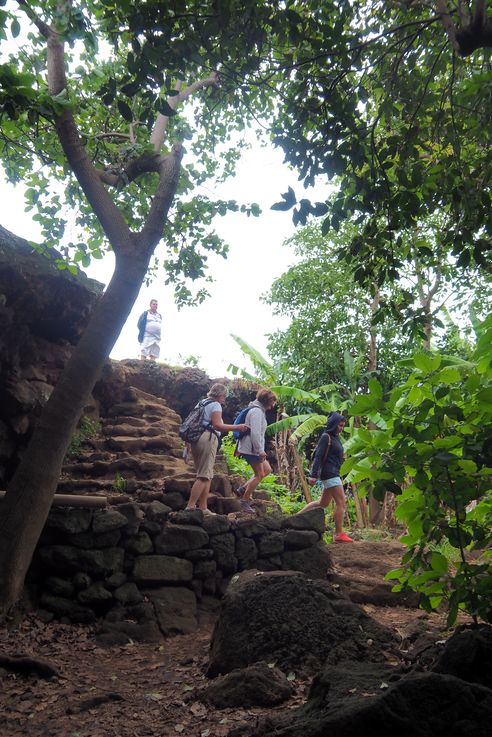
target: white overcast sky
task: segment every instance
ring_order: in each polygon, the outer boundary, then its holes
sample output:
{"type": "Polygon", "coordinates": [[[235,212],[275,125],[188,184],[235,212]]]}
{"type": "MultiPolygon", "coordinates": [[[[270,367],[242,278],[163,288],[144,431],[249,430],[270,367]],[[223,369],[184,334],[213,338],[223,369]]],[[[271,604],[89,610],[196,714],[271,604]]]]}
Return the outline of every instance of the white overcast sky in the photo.
{"type": "MultiPolygon", "coordinates": [[[[282,153],[272,147],[263,148],[255,144],[251,150],[245,152],[235,177],[226,181],[213,195],[246,203],[258,202],[263,213],[257,218],[235,212],[215,219],[215,228],[231,248],[226,259],[211,255],[209,272],[214,278],[214,283],[206,285],[212,295],[199,307],[185,307],[178,311],[174,304],[171,288],[165,286],[162,272],[149,287],[143,285],[133,309],[111,354],[114,359],[134,358],[139,355],[136,322],[141,312],[147,308],[151,297],[159,300],[159,311],[163,316],[163,332],[160,361],[183,366],[183,359],[191,355],[199,357],[199,364],[213,378],[227,375],[227,367],[231,363],[250,369],[250,365],[229,334],[235,333],[266,355],[267,334],[287,324],[285,320],[272,315],[271,308],[260,301],[260,296],[268,290],[274,278],[279,276],[295,260],[292,250],[282,245],[285,239],[293,235],[292,212],[271,211],[270,207],[290,185],[299,193],[302,187],[294,174],[282,162],[282,153]]],[[[39,225],[31,219],[33,212],[25,212],[21,186],[14,188],[1,181],[0,186],[2,213],[1,224],[19,236],[36,241],[41,241],[39,225]]],[[[102,262],[95,261],[87,271],[90,276],[106,284],[112,275],[113,260],[110,254],[102,262]]],[[[323,199],[319,192],[312,192],[313,199],[323,199]]]]}

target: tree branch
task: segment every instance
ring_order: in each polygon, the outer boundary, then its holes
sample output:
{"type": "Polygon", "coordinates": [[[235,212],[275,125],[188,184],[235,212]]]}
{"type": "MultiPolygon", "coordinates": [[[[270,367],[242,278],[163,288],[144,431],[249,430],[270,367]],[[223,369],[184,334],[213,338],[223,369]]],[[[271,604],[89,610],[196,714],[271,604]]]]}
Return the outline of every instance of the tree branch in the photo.
{"type": "Polygon", "coordinates": [[[44,38],[48,39],[48,38],[51,33],[55,33],[55,30],[48,25],[38,17],[36,13],[28,4],[25,0],[17,0],[19,6],[26,14],[33,23],[38,29],[44,38]]]}
{"type": "Polygon", "coordinates": [[[457,38],[455,25],[447,6],[446,0],[436,0],[436,8],[441,18],[441,21],[451,43],[456,52],[460,54],[460,45],[457,38]]]}
{"type": "MultiPolygon", "coordinates": [[[[182,83],[180,80],[177,84],[178,94],[167,98],[167,102],[174,111],[177,106],[189,97],[195,92],[201,89],[211,86],[218,86],[218,73],[214,71],[208,78],[195,82],[182,90],[181,87],[182,83]]],[[[155,125],[150,138],[150,144],[154,146],[155,151],[159,152],[163,143],[169,122],[169,116],[158,113],[155,125]]]]}
{"type": "Polygon", "coordinates": [[[438,289],[441,283],[442,277],[442,269],[439,264],[436,268],[436,277],[433,286],[428,290],[427,298],[430,308],[430,304],[438,289]]]}
{"type": "Polygon", "coordinates": [[[477,0],[476,2],[474,15],[470,25],[474,31],[480,31],[485,26],[486,20],[486,7],[487,3],[486,0],[477,0]]]}
{"type": "Polygon", "coordinates": [[[458,0],[458,14],[460,19],[461,27],[465,26],[469,24],[469,16],[468,9],[464,7],[464,5],[463,0],[458,0]]]}
{"type": "MultiPolygon", "coordinates": [[[[91,206],[99,220],[115,252],[127,245],[131,237],[131,233],[122,216],[103,185],[83,146],[72,112],[66,107],[61,114],[55,117],[55,124],[58,137],[69,164],[81,186],[91,206]]],[[[65,72],[64,39],[60,33],[33,16],[30,8],[24,0],[19,0],[21,6],[29,15],[47,42],[47,56],[48,88],[51,95],[55,96],[67,87],[65,72]]],[[[60,0],[60,4],[66,6],[66,3],[60,0]]]]}
{"type": "Polygon", "coordinates": [[[96,170],[98,176],[100,181],[111,186],[121,188],[127,185],[145,173],[155,172],[160,173],[162,163],[166,157],[164,157],[156,153],[145,153],[137,158],[130,160],[124,168],[120,169],[115,168],[106,170],[96,170]]]}
{"type": "Polygon", "coordinates": [[[159,175],[160,175],[158,187],[152,201],[149,213],[145,224],[137,237],[145,250],[153,251],[162,236],[167,214],[174,198],[179,178],[183,148],[181,143],[175,143],[172,152],[164,157],[160,157],[159,175]]]}

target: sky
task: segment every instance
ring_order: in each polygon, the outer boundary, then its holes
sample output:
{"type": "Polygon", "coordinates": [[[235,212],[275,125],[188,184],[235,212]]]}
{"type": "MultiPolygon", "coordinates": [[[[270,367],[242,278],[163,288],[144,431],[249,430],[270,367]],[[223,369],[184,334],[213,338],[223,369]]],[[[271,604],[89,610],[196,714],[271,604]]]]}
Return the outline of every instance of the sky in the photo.
{"type": "MultiPolygon", "coordinates": [[[[231,375],[226,371],[231,363],[251,371],[251,365],[232,338],[231,333],[238,335],[267,357],[267,334],[287,326],[288,320],[272,314],[272,308],[261,301],[261,295],[267,291],[275,278],[281,275],[295,260],[292,250],[282,243],[295,232],[291,212],[272,211],[270,207],[290,185],[297,191],[301,188],[295,174],[283,164],[280,150],[254,143],[251,150],[245,152],[234,176],[211,193],[209,188],[206,193],[246,203],[257,202],[263,210],[257,218],[239,213],[230,213],[215,220],[216,231],[231,246],[226,260],[213,254],[210,258],[209,274],[214,278],[214,283],[205,285],[211,295],[201,306],[177,308],[173,300],[172,288],[164,285],[164,275],[162,270],[149,287],[143,285],[132,311],[111,353],[113,359],[136,358],[139,354],[136,324],[139,316],[149,305],[150,299],[157,298],[163,319],[160,361],[174,365],[185,365],[187,356],[197,357],[199,366],[213,378],[231,375]]],[[[21,186],[15,189],[1,181],[0,186],[2,209],[1,224],[19,236],[41,242],[39,225],[31,219],[33,212],[25,212],[21,186]]],[[[113,258],[111,254],[102,261],[95,261],[86,271],[89,276],[107,284],[113,271],[113,258]]],[[[313,200],[322,197],[313,193],[313,200]]]]}

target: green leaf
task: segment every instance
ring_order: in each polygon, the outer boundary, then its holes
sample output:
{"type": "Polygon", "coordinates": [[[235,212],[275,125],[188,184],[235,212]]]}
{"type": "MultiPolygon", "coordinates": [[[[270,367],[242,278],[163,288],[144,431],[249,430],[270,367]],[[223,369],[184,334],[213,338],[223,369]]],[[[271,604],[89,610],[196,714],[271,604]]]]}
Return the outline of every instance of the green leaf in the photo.
{"type": "Polygon", "coordinates": [[[440,574],[447,573],[448,569],[448,561],[446,557],[442,554],[437,552],[433,552],[431,556],[431,566],[433,570],[440,574]]]}
{"type": "Polygon", "coordinates": [[[425,353],[421,352],[414,355],[413,360],[416,367],[423,371],[427,373],[433,372],[437,370],[441,364],[441,359],[440,355],[436,354],[425,353]]]}
{"type": "Polygon", "coordinates": [[[156,110],[164,116],[168,117],[172,117],[178,114],[176,110],[172,108],[165,98],[159,98],[156,104],[156,110]]]}
{"type": "Polygon", "coordinates": [[[14,18],[11,23],[11,27],[10,28],[13,38],[16,38],[20,33],[20,29],[21,31],[20,25],[17,19],[15,18],[14,18]]]}
{"type": "Polygon", "coordinates": [[[129,122],[133,122],[133,114],[131,109],[125,101],[121,99],[117,101],[117,106],[120,113],[125,120],[129,122]]]}

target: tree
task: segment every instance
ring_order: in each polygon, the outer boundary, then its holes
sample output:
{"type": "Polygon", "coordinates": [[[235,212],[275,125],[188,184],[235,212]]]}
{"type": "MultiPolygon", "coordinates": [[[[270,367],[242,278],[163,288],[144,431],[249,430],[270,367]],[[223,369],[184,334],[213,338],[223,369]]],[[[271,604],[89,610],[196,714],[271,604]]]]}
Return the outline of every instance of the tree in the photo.
{"type": "Polygon", "coordinates": [[[284,245],[293,247],[296,254],[301,259],[275,280],[265,300],[278,314],[291,318],[291,322],[285,331],[278,331],[270,337],[269,352],[279,361],[281,356],[288,368],[283,380],[308,389],[334,381],[352,392],[356,392],[360,384],[367,383],[367,373],[376,372],[384,375],[386,384],[391,381],[391,375],[395,373],[397,360],[409,354],[410,339],[401,336],[401,329],[394,317],[386,318],[383,324],[370,325],[380,300],[380,292],[376,287],[372,292],[355,282],[350,267],[338,258],[338,250],[353,237],[356,227],[349,220],[339,231],[322,235],[320,225],[315,220],[288,239],[284,245]],[[347,352],[356,370],[347,369],[347,352]]]}
{"type": "MultiPolygon", "coordinates": [[[[281,209],[294,208],[294,222],[305,223],[308,215],[324,216],[323,232],[339,227],[344,218],[354,216],[361,229],[340,253],[352,263],[356,280],[363,282],[392,283],[414,257],[410,242],[405,245],[402,232],[420,226],[437,213],[443,218],[440,242],[461,268],[475,263],[481,270],[489,266],[492,235],[490,176],[492,163],[489,52],[491,23],[483,0],[473,3],[419,2],[384,4],[361,0],[331,4],[318,13],[299,12],[298,31],[301,41],[283,61],[290,60],[292,73],[279,84],[283,103],[276,118],[274,140],[284,150],[286,160],[297,168],[305,185],[312,184],[320,176],[339,179],[340,187],[332,207],[324,207],[289,190],[275,207],[281,209]],[[330,25],[327,19],[336,9],[339,19],[330,25]]],[[[421,253],[425,265],[426,250],[421,253]]]]}
{"type": "Polygon", "coordinates": [[[0,66],[1,151],[9,179],[30,184],[27,195],[53,244],[63,236],[66,209],[75,210],[77,223],[85,232],[85,243],[71,244],[75,260],[84,263],[108,245],[115,253],[115,272],[40,417],[27,450],[8,487],[0,523],[0,617],[15,602],[51,504],[65,452],[89,394],[135,300],[155,248],[167,227],[171,251],[167,263],[167,281],[177,281],[179,299],[188,296],[180,274],[196,278],[203,274],[208,250],[224,251],[223,245],[204,229],[215,213],[223,214],[236,203],[212,202],[188,194],[216,168],[219,179],[232,172],[241,147],[231,141],[232,131],[243,128],[250,117],[239,83],[258,72],[262,64],[262,50],[275,32],[281,44],[283,22],[291,22],[273,3],[238,2],[202,3],[199,8],[192,2],[161,3],[156,0],[141,2],[86,1],[77,6],[69,0],[17,0],[17,11],[0,11],[0,32],[5,39],[7,26],[14,37],[25,38],[15,58],[0,66]],[[197,158],[183,171],[184,140],[191,140],[194,124],[200,132],[190,145],[197,158]],[[193,98],[193,105],[183,117],[177,114],[178,107],[193,98]],[[168,218],[177,192],[182,196],[173,209],[174,234],[168,218]],[[186,221],[192,225],[185,238],[181,232],[186,221]]]}

